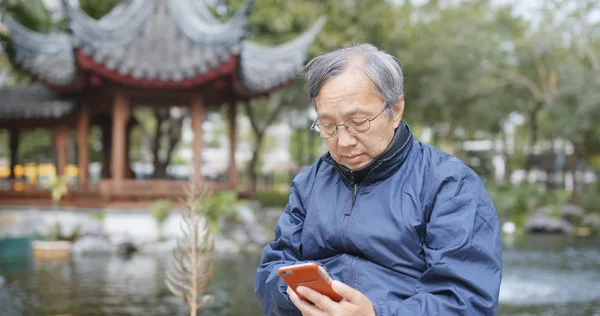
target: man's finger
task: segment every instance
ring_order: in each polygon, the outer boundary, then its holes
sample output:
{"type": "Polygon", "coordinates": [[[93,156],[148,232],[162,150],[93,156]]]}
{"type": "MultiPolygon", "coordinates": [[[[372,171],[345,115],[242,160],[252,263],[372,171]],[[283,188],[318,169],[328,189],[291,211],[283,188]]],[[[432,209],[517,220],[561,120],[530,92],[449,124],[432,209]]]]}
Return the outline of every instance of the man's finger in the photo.
{"type": "Polygon", "coordinates": [[[288,293],[293,304],[301,311],[304,316],[313,315],[320,315],[322,314],[320,310],[315,306],[311,305],[310,303],[303,300],[299,298],[295,292],[288,287],[288,293]]]}
{"type": "Polygon", "coordinates": [[[332,311],[334,306],[332,306],[334,303],[330,298],[312,289],[302,286],[297,288],[298,293],[299,293],[315,305],[319,310],[328,312],[332,311]]]}
{"type": "Polygon", "coordinates": [[[336,280],[332,282],[332,289],[341,296],[352,303],[358,303],[363,296],[363,294],[357,290],[339,281],[336,280]]]}

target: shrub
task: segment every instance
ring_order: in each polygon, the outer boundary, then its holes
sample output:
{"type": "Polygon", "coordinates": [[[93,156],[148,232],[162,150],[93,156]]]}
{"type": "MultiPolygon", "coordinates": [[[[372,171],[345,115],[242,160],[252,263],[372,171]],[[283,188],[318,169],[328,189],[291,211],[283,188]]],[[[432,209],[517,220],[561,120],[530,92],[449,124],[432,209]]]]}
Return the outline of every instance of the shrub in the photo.
{"type": "Polygon", "coordinates": [[[152,203],[150,207],[151,213],[155,220],[157,224],[158,228],[158,239],[160,240],[164,239],[162,229],[163,224],[168,217],[170,209],[172,205],[171,201],[167,199],[159,199],[152,203]]]}
{"type": "Polygon", "coordinates": [[[209,227],[214,234],[218,233],[219,227],[219,222],[222,217],[226,218],[231,218],[235,216],[234,210],[234,206],[238,199],[237,191],[220,191],[198,200],[197,203],[205,203],[205,206],[198,205],[198,210],[204,210],[206,216],[209,222],[209,227]]]}
{"type": "Polygon", "coordinates": [[[259,202],[260,202],[263,207],[275,207],[284,208],[287,204],[289,197],[289,193],[285,193],[270,191],[272,192],[257,192],[250,198],[259,202]]]}
{"type": "Polygon", "coordinates": [[[600,214],[600,184],[596,187],[592,186],[587,186],[582,193],[580,197],[580,206],[588,213],[596,213],[600,214]]]}
{"type": "Polygon", "coordinates": [[[488,183],[486,188],[494,204],[499,217],[505,221],[509,220],[515,223],[519,227],[523,227],[527,219],[527,215],[540,205],[540,194],[535,184],[524,183],[516,186],[508,184],[500,184],[488,183]]]}

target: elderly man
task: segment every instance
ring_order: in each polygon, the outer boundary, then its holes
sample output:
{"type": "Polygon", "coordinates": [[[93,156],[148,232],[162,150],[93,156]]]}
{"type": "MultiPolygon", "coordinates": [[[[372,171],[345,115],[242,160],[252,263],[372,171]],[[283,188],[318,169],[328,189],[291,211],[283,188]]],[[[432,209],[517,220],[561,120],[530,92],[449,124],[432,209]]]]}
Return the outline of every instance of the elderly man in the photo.
{"type": "Polygon", "coordinates": [[[459,160],[428,145],[414,140],[410,128],[402,119],[404,110],[403,75],[401,68],[392,56],[371,45],[364,44],[331,52],[316,58],[307,65],[307,85],[310,98],[314,101],[318,116],[312,127],[325,141],[329,151],[310,166],[301,171],[292,182],[289,201],[275,228],[275,240],[266,246],[256,275],[255,290],[264,308],[265,315],[495,315],[497,311],[501,272],[501,241],[496,211],[478,175],[459,160]],[[345,299],[338,303],[306,287],[299,287],[297,291],[311,302],[299,300],[297,296],[276,273],[279,266],[311,261],[322,265],[335,280],[332,287],[345,299]]]}

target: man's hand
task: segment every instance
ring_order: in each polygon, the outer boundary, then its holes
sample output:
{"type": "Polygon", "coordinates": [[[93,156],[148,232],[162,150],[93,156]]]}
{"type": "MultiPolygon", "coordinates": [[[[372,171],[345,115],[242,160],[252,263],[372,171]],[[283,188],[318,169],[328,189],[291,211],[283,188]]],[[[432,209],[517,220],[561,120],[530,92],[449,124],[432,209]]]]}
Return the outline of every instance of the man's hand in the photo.
{"type": "Polygon", "coordinates": [[[332,287],[334,291],[344,298],[341,302],[334,302],[328,297],[306,287],[298,287],[297,291],[312,303],[300,299],[292,289],[288,287],[287,292],[295,306],[301,311],[304,316],[342,316],[346,315],[359,316],[375,316],[374,308],[370,300],[362,293],[338,281],[332,281],[332,287]]]}

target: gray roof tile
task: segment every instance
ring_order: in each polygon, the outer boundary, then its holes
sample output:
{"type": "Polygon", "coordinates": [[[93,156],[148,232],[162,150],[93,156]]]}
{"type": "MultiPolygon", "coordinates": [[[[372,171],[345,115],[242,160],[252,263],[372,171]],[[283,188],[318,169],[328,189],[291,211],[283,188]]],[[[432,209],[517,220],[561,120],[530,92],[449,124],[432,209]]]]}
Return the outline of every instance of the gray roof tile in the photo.
{"type": "Polygon", "coordinates": [[[312,27],[300,36],[292,41],[278,46],[266,46],[248,41],[242,41],[240,61],[242,83],[252,92],[257,92],[268,91],[281,85],[291,80],[302,71],[307,53],[308,48],[312,43],[326,21],[325,17],[321,17],[312,27]]]}
{"type": "Polygon", "coordinates": [[[28,29],[9,17],[6,22],[11,32],[11,38],[15,60],[25,69],[42,80],[59,85],[67,84],[71,83],[76,76],[76,71],[72,46],[69,36],[65,34],[41,34],[28,29]]]}
{"type": "Polygon", "coordinates": [[[153,79],[158,77],[163,81],[181,81],[185,77],[193,77],[199,73],[204,73],[210,68],[215,68],[228,59],[235,53],[234,47],[239,43],[244,33],[250,3],[229,21],[223,23],[211,16],[203,1],[177,0],[132,0],[128,4],[120,6],[109,15],[97,21],[90,18],[78,8],[69,6],[68,12],[74,37],[83,49],[84,54],[94,57],[97,62],[105,64],[109,69],[118,71],[122,76],[131,75],[135,78],[153,79]],[[189,68],[197,70],[190,74],[189,68]]]}
{"type": "Polygon", "coordinates": [[[18,118],[59,118],[72,112],[75,107],[75,101],[70,98],[62,98],[41,84],[39,83],[28,86],[24,86],[0,89],[0,119],[5,118],[13,119],[18,118]]]}

